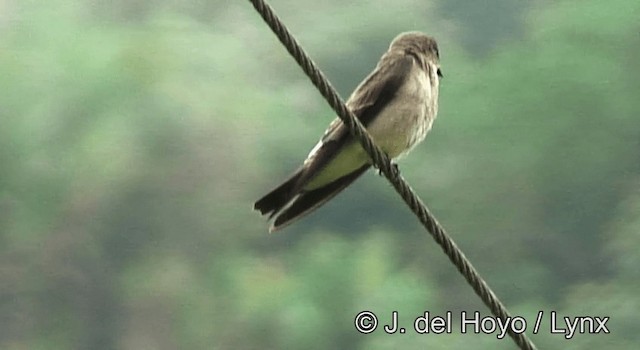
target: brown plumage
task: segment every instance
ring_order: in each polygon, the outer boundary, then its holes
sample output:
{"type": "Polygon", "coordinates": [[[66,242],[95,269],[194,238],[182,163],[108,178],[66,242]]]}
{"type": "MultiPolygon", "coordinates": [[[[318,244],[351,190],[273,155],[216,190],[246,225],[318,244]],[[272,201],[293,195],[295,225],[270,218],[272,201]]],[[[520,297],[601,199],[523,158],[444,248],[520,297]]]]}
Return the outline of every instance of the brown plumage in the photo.
{"type": "MultiPolygon", "coordinates": [[[[439,80],[441,76],[439,65],[439,54],[436,42],[433,38],[418,32],[407,32],[396,37],[371,74],[359,85],[346,102],[347,107],[358,117],[378,145],[393,159],[404,155],[423,139],[430,129],[437,112],[439,80]]],[[[330,125],[321,139],[298,170],[284,182],[256,202],[254,209],[274,220],[270,228],[271,233],[292,223],[325,203],[353,182],[370,167],[370,160],[357,141],[352,138],[342,121],[336,118],[330,125]]]]}

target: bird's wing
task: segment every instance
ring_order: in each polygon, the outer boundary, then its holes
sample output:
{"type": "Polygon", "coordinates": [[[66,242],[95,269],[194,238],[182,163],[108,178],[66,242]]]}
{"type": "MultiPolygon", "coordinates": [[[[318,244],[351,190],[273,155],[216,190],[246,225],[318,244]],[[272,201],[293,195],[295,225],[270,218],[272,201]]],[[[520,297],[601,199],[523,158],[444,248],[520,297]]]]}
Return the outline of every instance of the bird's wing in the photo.
{"type": "MultiPolygon", "coordinates": [[[[412,56],[397,53],[386,53],[376,68],[354,91],[346,103],[349,108],[365,127],[371,123],[379,115],[381,111],[395,95],[404,82],[414,63],[412,56]]],[[[348,127],[337,117],[330,125],[317,145],[313,148],[304,164],[306,176],[300,178],[300,186],[304,185],[318,170],[327,165],[350,139],[348,127]]]]}
{"type": "MultiPolygon", "coordinates": [[[[347,100],[346,105],[359,120],[365,126],[369,125],[375,118],[380,110],[391,100],[404,81],[411,69],[414,62],[412,56],[395,53],[387,53],[372,73],[364,79],[347,100]]],[[[320,142],[325,142],[342,139],[349,133],[341,119],[337,118],[329,125],[320,142]]]]}
{"type": "MultiPolygon", "coordinates": [[[[350,173],[338,175],[334,182],[302,198],[300,207],[295,206],[295,202],[303,187],[325,166],[333,159],[339,151],[349,140],[349,133],[346,127],[340,119],[336,118],[330,125],[317,145],[313,148],[304,164],[289,179],[256,202],[254,208],[264,215],[268,214],[272,217],[289,205],[293,207],[285,218],[281,219],[280,225],[298,218],[322,204],[339,192],[365,171],[368,167],[361,167],[350,173]]],[[[403,83],[413,64],[413,58],[397,53],[386,53],[376,68],[356,89],[348,100],[347,105],[364,126],[368,126],[393,97],[403,83]]]]}

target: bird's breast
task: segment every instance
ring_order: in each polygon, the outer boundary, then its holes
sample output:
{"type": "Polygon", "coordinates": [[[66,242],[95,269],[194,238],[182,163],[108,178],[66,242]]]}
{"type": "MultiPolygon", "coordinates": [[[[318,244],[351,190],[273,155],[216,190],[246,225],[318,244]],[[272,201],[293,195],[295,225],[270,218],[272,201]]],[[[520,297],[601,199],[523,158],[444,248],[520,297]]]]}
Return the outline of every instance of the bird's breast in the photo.
{"type": "Polygon", "coordinates": [[[397,92],[395,96],[381,112],[379,116],[369,125],[368,130],[378,145],[390,156],[394,158],[404,155],[418,143],[423,140],[430,129],[437,109],[437,96],[426,73],[416,65],[411,73],[397,92]]]}

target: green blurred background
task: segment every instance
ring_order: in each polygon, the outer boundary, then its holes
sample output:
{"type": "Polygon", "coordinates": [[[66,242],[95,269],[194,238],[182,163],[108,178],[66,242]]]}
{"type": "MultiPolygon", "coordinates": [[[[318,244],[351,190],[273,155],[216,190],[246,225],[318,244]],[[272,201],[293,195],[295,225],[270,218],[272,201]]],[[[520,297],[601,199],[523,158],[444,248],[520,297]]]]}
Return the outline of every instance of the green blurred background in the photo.
{"type": "MultiPolygon", "coordinates": [[[[375,311],[384,325],[396,309],[404,326],[423,313],[488,311],[384,179],[371,172],[323,208],[287,230],[269,236],[266,222],[252,210],[252,202],[294,170],[334,116],[329,108],[247,1],[161,0],[0,0],[0,349],[514,349],[511,339],[497,340],[495,335],[465,334],[436,335],[356,333],[352,319],[361,310],[375,311]]],[[[529,1],[398,0],[394,1],[296,1],[269,1],[345,98],[371,70],[394,36],[405,30],[421,30],[439,39],[443,73],[439,116],[428,138],[400,163],[400,169],[513,314],[527,318],[530,335],[541,349],[631,349],[640,346],[640,39],[640,4],[637,0],[529,1]],[[578,335],[571,340],[549,332],[548,313],[554,309],[562,316],[610,316],[608,335],[578,335]],[[537,311],[545,311],[545,320],[538,335],[530,334],[537,311]]]]}

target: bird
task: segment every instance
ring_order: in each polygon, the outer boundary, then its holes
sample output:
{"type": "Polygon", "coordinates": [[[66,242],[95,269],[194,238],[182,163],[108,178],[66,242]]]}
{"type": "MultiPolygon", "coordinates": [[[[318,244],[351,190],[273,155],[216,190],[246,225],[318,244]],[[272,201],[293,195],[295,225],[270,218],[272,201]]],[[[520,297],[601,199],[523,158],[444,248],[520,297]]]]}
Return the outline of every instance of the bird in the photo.
{"type": "MultiPolygon", "coordinates": [[[[404,156],[426,137],[437,115],[440,80],[443,76],[440,66],[440,57],[437,43],[434,38],[421,32],[412,31],[399,34],[392,41],[372,72],[360,83],[347,100],[346,106],[364,125],[376,144],[394,161],[404,156]]],[[[352,183],[371,167],[371,160],[358,141],[353,137],[341,119],[336,118],[330,124],[321,138],[298,169],[283,182],[254,203],[254,209],[272,221],[268,232],[280,230],[320,207],[352,183]]]]}

